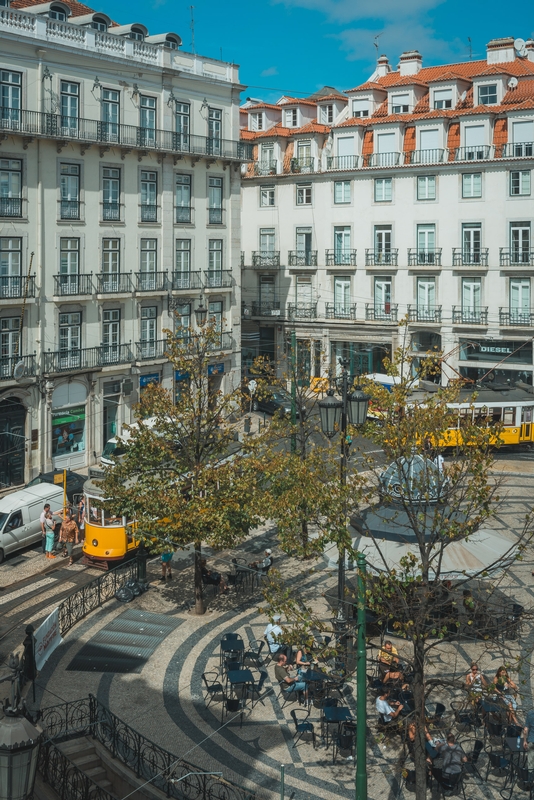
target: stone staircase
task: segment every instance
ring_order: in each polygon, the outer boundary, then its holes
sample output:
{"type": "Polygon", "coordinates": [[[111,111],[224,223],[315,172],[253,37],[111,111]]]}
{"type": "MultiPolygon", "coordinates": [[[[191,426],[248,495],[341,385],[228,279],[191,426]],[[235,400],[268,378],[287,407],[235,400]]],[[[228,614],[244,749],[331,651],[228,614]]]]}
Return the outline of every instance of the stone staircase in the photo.
{"type": "Polygon", "coordinates": [[[80,737],[80,738],[62,743],[58,745],[58,749],[72,762],[93,782],[113,796],[114,795],[112,782],[108,779],[108,773],[93,743],[90,738],[80,737]]]}

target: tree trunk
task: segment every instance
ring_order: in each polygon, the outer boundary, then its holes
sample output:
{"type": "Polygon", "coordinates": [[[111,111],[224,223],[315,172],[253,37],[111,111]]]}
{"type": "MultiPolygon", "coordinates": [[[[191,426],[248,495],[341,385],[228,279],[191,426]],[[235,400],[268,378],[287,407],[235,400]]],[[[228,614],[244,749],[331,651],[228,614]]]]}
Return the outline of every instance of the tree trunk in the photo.
{"type": "Polygon", "coordinates": [[[416,639],[413,643],[414,662],[413,667],[414,672],[412,689],[414,698],[414,720],[416,728],[416,736],[414,746],[414,761],[416,777],[415,794],[415,800],[427,800],[427,774],[425,725],[426,719],[425,711],[424,654],[424,640],[416,639]]]}
{"type": "Polygon", "coordinates": [[[194,561],[194,579],[195,601],[194,613],[198,615],[203,615],[205,611],[203,592],[203,587],[201,567],[202,556],[201,547],[201,542],[195,542],[194,545],[195,552],[194,561]]]}
{"type": "Polygon", "coordinates": [[[301,521],[301,542],[302,546],[305,550],[308,544],[308,525],[307,520],[303,519],[301,521]]]}

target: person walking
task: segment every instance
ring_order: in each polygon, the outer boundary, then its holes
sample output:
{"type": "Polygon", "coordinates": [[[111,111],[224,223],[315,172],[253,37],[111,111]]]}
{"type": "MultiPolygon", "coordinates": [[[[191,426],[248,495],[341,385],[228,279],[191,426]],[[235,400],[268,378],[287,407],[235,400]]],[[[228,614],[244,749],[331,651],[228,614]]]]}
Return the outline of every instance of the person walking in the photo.
{"type": "Polygon", "coordinates": [[[78,503],[77,512],[77,522],[79,533],[79,541],[83,544],[85,537],[85,507],[84,498],[82,497],[78,503]]]}
{"type": "Polygon", "coordinates": [[[46,541],[46,536],[47,532],[50,527],[53,529],[53,519],[52,522],[52,527],[48,521],[51,516],[50,505],[49,503],[46,503],[40,516],[40,521],[42,536],[42,550],[43,554],[47,554],[46,541]]]}
{"type": "Polygon", "coordinates": [[[79,532],[78,527],[72,515],[72,511],[67,511],[66,516],[61,526],[60,533],[60,542],[63,542],[65,546],[65,555],[69,555],[69,566],[73,564],[73,550],[74,544],[78,544],[78,540],[79,532]]]}
{"type": "Polygon", "coordinates": [[[172,564],[173,550],[169,550],[161,553],[161,558],[162,574],[161,581],[164,582],[168,579],[168,580],[172,580],[172,564]]]}
{"type": "Polygon", "coordinates": [[[43,517],[43,523],[45,534],[45,554],[47,558],[52,559],[57,558],[53,551],[55,542],[55,523],[53,515],[48,504],[48,509],[45,505],[45,509],[41,517],[43,517]]]}

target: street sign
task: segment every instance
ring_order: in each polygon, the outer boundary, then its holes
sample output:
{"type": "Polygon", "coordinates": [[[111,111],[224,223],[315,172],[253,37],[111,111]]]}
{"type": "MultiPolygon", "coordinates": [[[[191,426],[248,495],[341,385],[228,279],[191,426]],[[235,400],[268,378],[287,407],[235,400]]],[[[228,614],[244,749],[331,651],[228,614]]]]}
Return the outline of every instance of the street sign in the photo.
{"type": "Polygon", "coordinates": [[[248,386],[249,392],[252,395],[256,394],[255,393],[257,388],[257,384],[256,380],[253,379],[248,382],[248,386]]]}

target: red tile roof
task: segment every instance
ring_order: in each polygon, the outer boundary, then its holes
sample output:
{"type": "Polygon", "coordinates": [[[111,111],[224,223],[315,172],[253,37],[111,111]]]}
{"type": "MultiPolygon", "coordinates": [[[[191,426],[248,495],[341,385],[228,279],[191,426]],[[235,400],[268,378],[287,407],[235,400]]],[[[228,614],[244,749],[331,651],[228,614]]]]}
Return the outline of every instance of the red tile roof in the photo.
{"type": "Polygon", "coordinates": [[[312,100],[300,98],[301,99],[284,96],[279,102],[278,105],[284,107],[288,105],[305,105],[316,106],[319,100],[312,100]]]}
{"type": "MultiPolygon", "coordinates": [[[[82,16],[87,14],[96,13],[95,10],[75,0],[60,0],[69,7],[72,17],[82,16]]],[[[20,9],[24,9],[38,5],[42,5],[45,0],[12,0],[11,4],[11,8],[20,9]]]]}
{"type": "Polygon", "coordinates": [[[271,109],[276,109],[277,111],[281,111],[281,107],[279,105],[261,102],[247,107],[241,107],[241,111],[246,112],[253,110],[266,108],[271,109]]]}
{"type": "Polygon", "coordinates": [[[523,80],[519,81],[517,87],[513,88],[509,88],[503,100],[503,105],[508,105],[520,103],[534,99],[534,79],[532,80],[523,80]]]}

